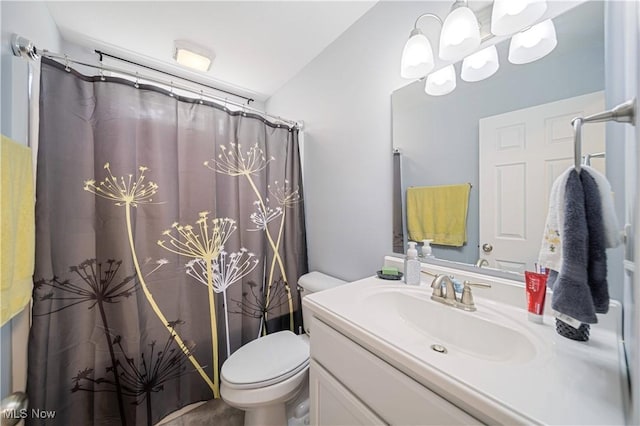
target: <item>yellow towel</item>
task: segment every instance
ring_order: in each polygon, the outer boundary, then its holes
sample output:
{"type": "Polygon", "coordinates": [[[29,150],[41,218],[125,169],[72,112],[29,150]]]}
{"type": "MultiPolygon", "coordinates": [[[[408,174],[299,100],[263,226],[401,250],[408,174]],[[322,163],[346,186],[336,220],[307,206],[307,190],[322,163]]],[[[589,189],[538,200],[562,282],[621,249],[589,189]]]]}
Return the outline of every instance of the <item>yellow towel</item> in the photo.
{"type": "Polygon", "coordinates": [[[410,241],[420,241],[426,239],[432,239],[434,244],[453,246],[461,246],[467,241],[466,228],[468,202],[471,184],[460,184],[458,185],[451,185],[424,187],[412,187],[407,189],[406,199],[407,207],[407,225],[410,241]]]}
{"type": "Polygon", "coordinates": [[[1,178],[0,183],[1,241],[0,264],[0,303],[1,307],[0,326],[4,324],[26,307],[31,298],[32,286],[32,276],[34,271],[35,239],[34,186],[33,182],[31,149],[17,143],[2,135],[0,149],[1,178]]]}

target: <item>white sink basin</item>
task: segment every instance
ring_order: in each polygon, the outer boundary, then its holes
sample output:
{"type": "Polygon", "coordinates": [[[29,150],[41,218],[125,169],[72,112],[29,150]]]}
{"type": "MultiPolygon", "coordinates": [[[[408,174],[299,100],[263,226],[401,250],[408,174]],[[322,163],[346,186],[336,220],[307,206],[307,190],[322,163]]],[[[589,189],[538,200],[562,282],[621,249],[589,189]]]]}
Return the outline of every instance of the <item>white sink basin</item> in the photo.
{"type": "Polygon", "coordinates": [[[536,347],[528,330],[507,316],[493,309],[483,305],[475,312],[468,312],[431,300],[429,295],[430,291],[425,289],[412,289],[404,287],[389,287],[370,292],[362,297],[358,302],[363,310],[376,313],[376,322],[385,323],[388,327],[414,334],[412,339],[423,339],[426,345],[441,345],[447,349],[443,356],[451,355],[468,356],[493,362],[527,362],[536,356],[536,347]]]}

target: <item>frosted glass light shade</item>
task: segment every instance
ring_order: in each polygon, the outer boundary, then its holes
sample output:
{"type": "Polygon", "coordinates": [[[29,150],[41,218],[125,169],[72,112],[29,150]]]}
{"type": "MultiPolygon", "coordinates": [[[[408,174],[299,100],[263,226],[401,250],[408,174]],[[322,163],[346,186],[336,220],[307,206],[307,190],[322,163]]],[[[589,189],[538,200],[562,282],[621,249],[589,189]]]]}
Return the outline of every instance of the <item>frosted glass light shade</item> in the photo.
{"type": "Polygon", "coordinates": [[[546,0],[495,0],[493,6],[491,20],[491,32],[496,35],[507,35],[512,34],[530,26],[544,14],[547,8],[547,4],[546,0]]]}
{"type": "Polygon", "coordinates": [[[514,35],[511,39],[509,50],[508,58],[511,63],[518,64],[523,64],[535,61],[549,54],[557,46],[557,41],[555,27],[552,20],[546,20],[532,27],[527,30],[514,35]]]}
{"type": "Polygon", "coordinates": [[[209,71],[211,64],[211,60],[206,57],[190,51],[183,49],[177,49],[175,58],[178,63],[187,67],[202,71],[209,71]]]}
{"type": "Polygon", "coordinates": [[[487,78],[494,74],[499,68],[499,61],[496,47],[494,45],[488,47],[465,58],[462,64],[461,78],[465,81],[470,82],[476,82],[487,78]]]}
{"type": "Polygon", "coordinates": [[[430,43],[426,36],[418,29],[414,29],[404,47],[401,60],[401,77],[409,79],[416,79],[421,78],[428,74],[434,67],[434,60],[433,51],[430,43]]]}
{"type": "Polygon", "coordinates": [[[201,71],[207,71],[210,69],[212,62],[215,57],[214,53],[207,49],[184,40],[175,40],[174,60],[181,65],[201,71]]]}
{"type": "Polygon", "coordinates": [[[444,22],[440,37],[439,52],[439,57],[443,60],[457,60],[476,50],[480,44],[480,33],[477,19],[472,11],[466,7],[458,7],[451,12],[446,18],[444,22]]]}
{"type": "Polygon", "coordinates": [[[430,95],[437,96],[445,95],[453,91],[456,86],[456,77],[454,65],[450,65],[446,67],[428,75],[426,81],[425,88],[425,92],[430,95]]]}

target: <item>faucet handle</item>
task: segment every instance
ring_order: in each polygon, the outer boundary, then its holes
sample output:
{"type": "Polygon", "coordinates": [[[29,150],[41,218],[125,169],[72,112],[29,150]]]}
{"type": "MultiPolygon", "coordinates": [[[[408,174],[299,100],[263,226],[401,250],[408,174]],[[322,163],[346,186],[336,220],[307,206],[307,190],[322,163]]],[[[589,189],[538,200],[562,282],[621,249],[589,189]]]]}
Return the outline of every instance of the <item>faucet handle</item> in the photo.
{"type": "Polygon", "coordinates": [[[465,310],[472,311],[476,310],[471,290],[471,287],[490,288],[491,286],[490,284],[480,283],[476,283],[465,280],[463,284],[464,284],[463,290],[460,302],[461,307],[465,310]]]}
{"type": "Polygon", "coordinates": [[[469,286],[485,288],[491,288],[491,286],[490,284],[482,283],[471,282],[467,280],[466,280],[463,282],[464,286],[469,286]]]}
{"type": "Polygon", "coordinates": [[[476,267],[480,268],[484,266],[489,266],[489,262],[484,258],[479,258],[477,262],[475,264],[476,267]]]}

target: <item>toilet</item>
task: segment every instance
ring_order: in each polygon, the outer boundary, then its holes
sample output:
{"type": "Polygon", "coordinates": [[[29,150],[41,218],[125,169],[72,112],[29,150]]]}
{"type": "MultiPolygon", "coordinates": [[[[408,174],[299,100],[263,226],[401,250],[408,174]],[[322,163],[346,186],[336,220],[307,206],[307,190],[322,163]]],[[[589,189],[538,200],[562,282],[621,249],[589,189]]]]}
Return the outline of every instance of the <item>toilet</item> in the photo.
{"type": "MultiPolygon", "coordinates": [[[[290,331],[282,331],[270,334],[249,342],[231,355],[222,365],[220,393],[223,400],[231,406],[245,411],[244,426],[261,425],[283,426],[288,425],[287,404],[296,401],[296,408],[292,412],[292,424],[303,424],[308,412],[309,329],[312,317],[303,310],[303,320],[306,334],[297,335],[290,331]]],[[[303,298],[313,293],[345,284],[345,281],[314,271],[300,277],[297,281],[303,298]]]]}

